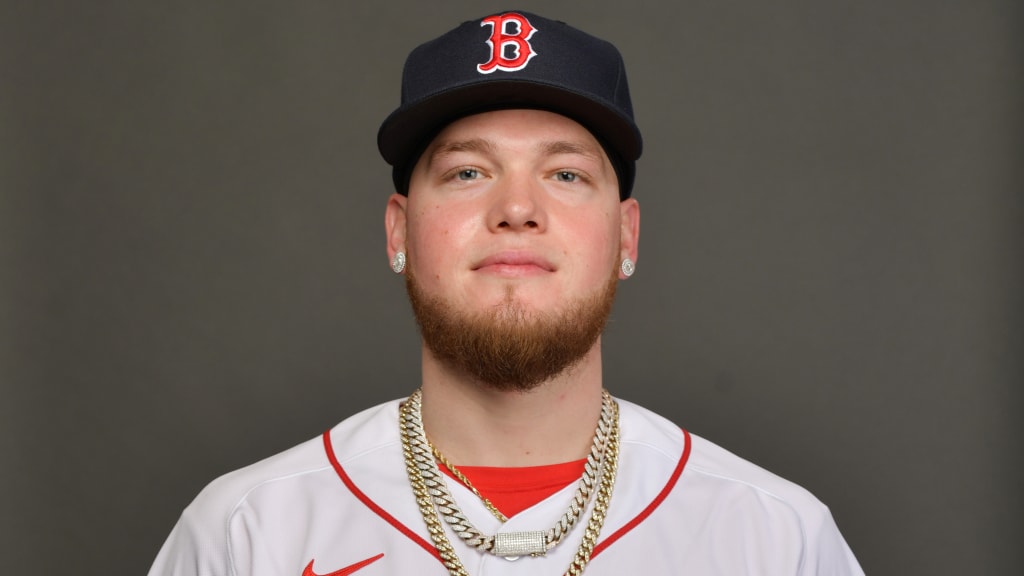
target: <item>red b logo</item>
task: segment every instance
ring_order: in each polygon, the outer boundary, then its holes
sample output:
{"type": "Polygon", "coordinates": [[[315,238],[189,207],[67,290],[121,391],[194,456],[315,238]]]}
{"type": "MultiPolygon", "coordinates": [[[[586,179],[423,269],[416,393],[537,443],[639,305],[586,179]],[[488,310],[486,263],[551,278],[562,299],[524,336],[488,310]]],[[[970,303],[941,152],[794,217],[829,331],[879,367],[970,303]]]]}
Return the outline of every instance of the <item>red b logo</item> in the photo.
{"type": "Polygon", "coordinates": [[[507,13],[486,18],[481,22],[481,26],[489,25],[493,28],[491,35],[487,42],[491,49],[491,57],[488,62],[478,65],[478,73],[489,74],[497,69],[508,72],[524,69],[530,59],[537,55],[528,41],[537,30],[522,15],[515,13],[507,13]]]}

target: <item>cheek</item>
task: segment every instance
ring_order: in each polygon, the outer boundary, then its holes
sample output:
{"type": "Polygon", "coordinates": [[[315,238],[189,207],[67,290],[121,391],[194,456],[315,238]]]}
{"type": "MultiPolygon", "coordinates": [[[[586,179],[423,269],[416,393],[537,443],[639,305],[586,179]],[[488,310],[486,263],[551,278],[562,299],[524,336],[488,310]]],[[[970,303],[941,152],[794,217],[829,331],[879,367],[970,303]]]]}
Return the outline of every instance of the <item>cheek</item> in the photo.
{"type": "Polygon", "coordinates": [[[604,276],[610,266],[616,266],[620,243],[620,225],[617,213],[606,212],[596,215],[591,213],[589,217],[574,217],[566,228],[573,231],[572,237],[566,250],[582,263],[586,265],[587,273],[604,276]]]}
{"type": "Polygon", "coordinates": [[[408,249],[410,256],[410,265],[414,265],[416,272],[425,281],[427,276],[438,278],[443,275],[456,264],[458,255],[464,252],[463,248],[468,242],[471,226],[466,220],[460,218],[450,210],[430,209],[413,212],[409,225],[408,249]]]}

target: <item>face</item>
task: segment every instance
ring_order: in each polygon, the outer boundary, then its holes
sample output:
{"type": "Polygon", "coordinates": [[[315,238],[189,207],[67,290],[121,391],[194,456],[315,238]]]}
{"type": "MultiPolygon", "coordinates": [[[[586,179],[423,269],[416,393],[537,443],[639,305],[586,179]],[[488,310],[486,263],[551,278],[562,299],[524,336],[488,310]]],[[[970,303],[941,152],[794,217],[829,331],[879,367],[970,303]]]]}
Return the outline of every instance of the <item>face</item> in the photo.
{"type": "Polygon", "coordinates": [[[447,126],[430,144],[413,170],[408,197],[393,195],[386,214],[390,257],[400,250],[407,254],[411,294],[427,347],[433,349],[424,324],[423,313],[454,317],[495,328],[498,340],[508,345],[510,330],[525,329],[525,333],[562,330],[548,340],[566,341],[565,327],[581,326],[588,334],[569,355],[581,356],[596,344],[607,313],[622,259],[630,256],[635,262],[640,213],[635,199],[620,201],[615,173],[601,146],[589,131],[566,117],[545,111],[507,110],[469,116],[447,126]],[[588,316],[598,316],[596,323],[584,318],[588,316]]]}

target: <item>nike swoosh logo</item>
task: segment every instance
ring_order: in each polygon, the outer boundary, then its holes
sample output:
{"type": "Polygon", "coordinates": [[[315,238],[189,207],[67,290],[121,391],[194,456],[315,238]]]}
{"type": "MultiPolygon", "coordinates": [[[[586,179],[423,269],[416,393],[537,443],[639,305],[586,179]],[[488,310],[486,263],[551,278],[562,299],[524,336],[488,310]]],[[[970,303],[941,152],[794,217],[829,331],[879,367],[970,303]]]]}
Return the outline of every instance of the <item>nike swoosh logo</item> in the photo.
{"type": "Polygon", "coordinates": [[[320,575],[313,571],[313,566],[314,560],[311,560],[304,570],[302,576],[347,576],[352,574],[364,567],[378,560],[385,555],[381,553],[375,556],[348,566],[336,571],[329,573],[320,575]]]}

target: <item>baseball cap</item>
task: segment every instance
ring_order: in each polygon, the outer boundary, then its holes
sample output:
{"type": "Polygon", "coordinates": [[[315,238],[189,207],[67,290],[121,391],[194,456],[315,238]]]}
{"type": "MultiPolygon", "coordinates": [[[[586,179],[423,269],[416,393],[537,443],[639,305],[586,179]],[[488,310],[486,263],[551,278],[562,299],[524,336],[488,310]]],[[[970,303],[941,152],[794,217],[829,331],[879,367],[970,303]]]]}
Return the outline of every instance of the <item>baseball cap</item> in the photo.
{"type": "Polygon", "coordinates": [[[635,174],[635,162],[642,152],[642,138],[634,119],[623,59],[614,45],[560,22],[522,11],[508,11],[461,23],[457,28],[412,50],[404,65],[400,106],[385,119],[378,132],[378,147],[385,160],[392,166],[395,189],[405,195],[414,164],[433,138],[448,124],[465,116],[495,110],[521,108],[547,110],[569,117],[588,129],[602,145],[617,173],[621,199],[630,197],[635,174]]]}

